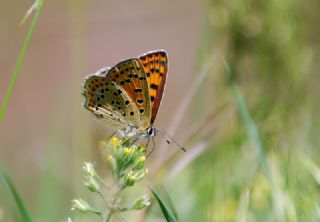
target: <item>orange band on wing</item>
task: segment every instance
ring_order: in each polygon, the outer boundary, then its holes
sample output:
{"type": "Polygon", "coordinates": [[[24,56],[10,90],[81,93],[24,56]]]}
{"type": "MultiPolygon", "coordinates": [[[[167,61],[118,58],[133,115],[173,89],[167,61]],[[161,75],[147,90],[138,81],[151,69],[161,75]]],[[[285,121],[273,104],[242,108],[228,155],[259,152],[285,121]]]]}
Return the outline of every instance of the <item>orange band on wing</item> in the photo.
{"type": "Polygon", "coordinates": [[[145,70],[148,82],[148,86],[151,103],[151,126],[155,119],[161,102],[164,89],[165,86],[168,67],[168,60],[167,55],[165,51],[160,50],[158,51],[153,51],[145,54],[139,57],[140,60],[145,70]]]}

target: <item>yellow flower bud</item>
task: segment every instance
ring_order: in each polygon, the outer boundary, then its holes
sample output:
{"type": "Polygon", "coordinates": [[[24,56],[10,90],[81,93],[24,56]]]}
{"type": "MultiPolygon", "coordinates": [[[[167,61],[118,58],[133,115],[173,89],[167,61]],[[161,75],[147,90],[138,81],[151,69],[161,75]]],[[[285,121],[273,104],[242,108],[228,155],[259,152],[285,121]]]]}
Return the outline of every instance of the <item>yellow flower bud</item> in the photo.
{"type": "Polygon", "coordinates": [[[141,156],[138,160],[139,165],[140,164],[143,164],[145,161],[146,157],[145,156],[141,156]]]}
{"type": "Polygon", "coordinates": [[[124,150],[124,154],[125,156],[129,156],[133,151],[133,149],[131,148],[125,148],[124,150]]]}
{"type": "Polygon", "coordinates": [[[139,145],[138,151],[144,152],[146,149],[145,145],[141,145],[140,147],[139,145]]]}
{"type": "Polygon", "coordinates": [[[135,179],[136,175],[131,171],[127,172],[125,180],[125,185],[127,186],[131,186],[135,183],[135,179]]]}
{"type": "Polygon", "coordinates": [[[114,137],[112,137],[111,140],[114,146],[119,146],[120,144],[120,140],[118,138],[114,137]]]}

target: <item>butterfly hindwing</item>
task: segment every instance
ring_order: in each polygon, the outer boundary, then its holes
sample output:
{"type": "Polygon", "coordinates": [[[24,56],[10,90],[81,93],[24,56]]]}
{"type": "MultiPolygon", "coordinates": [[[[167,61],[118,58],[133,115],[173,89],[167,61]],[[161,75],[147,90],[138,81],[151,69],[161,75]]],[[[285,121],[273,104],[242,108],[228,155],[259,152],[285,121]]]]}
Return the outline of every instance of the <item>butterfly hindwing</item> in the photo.
{"type": "Polygon", "coordinates": [[[168,68],[168,60],[167,53],[163,50],[155,50],[157,51],[152,51],[142,55],[139,58],[144,68],[147,77],[149,94],[151,103],[151,115],[150,124],[154,124],[153,123],[155,119],[161,102],[166,81],[167,74],[168,68]]]}
{"type": "Polygon", "coordinates": [[[98,117],[106,119],[110,119],[125,125],[134,126],[139,125],[140,119],[139,111],[137,109],[134,105],[131,99],[124,90],[119,87],[102,73],[98,72],[99,73],[88,76],[85,82],[84,89],[84,95],[86,99],[84,107],[91,111],[98,117]]]}
{"type": "Polygon", "coordinates": [[[116,65],[110,69],[107,75],[107,78],[116,83],[118,87],[122,88],[125,93],[129,96],[139,113],[140,121],[138,128],[142,130],[146,129],[150,126],[151,110],[150,98],[148,90],[148,84],[145,71],[139,59],[135,58],[132,59],[128,59],[121,62],[116,65]]]}

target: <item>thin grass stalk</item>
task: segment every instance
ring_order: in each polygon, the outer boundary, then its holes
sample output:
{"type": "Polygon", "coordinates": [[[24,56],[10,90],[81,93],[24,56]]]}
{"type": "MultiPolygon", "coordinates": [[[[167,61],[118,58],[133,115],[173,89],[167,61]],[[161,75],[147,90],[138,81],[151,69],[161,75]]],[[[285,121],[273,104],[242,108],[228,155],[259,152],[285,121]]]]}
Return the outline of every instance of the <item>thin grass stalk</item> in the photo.
{"type": "MultiPolygon", "coordinates": [[[[0,167],[0,182],[2,181],[7,185],[8,189],[8,190],[11,194],[18,209],[21,215],[21,220],[22,218],[23,222],[32,222],[34,221],[22,197],[16,188],[16,187],[9,175],[4,169],[0,167]]],[[[15,215],[14,216],[17,220],[17,215],[15,215]]]]}
{"type": "Polygon", "coordinates": [[[29,46],[34,30],[39,19],[40,13],[44,4],[44,0],[38,0],[37,3],[37,7],[35,7],[35,15],[33,19],[24,42],[21,50],[11,78],[5,97],[0,110],[0,121],[2,120],[5,114],[12,92],[21,69],[22,64],[24,60],[26,52],[29,46]]]}
{"type": "MultiPolygon", "coordinates": [[[[173,136],[175,133],[178,126],[181,122],[183,119],[185,112],[185,111],[190,104],[196,92],[201,85],[205,78],[210,72],[211,67],[212,69],[212,64],[210,61],[213,59],[211,58],[207,60],[209,61],[209,62],[205,64],[203,68],[197,77],[193,82],[193,85],[191,86],[183,100],[179,103],[178,109],[175,113],[174,117],[172,119],[171,123],[168,128],[167,133],[173,136]]],[[[171,153],[171,155],[167,155],[167,144],[165,140],[163,140],[159,147],[159,152],[158,156],[155,160],[154,164],[152,165],[150,175],[154,175],[159,169],[168,158],[168,156],[172,156],[175,152],[171,153]]]]}

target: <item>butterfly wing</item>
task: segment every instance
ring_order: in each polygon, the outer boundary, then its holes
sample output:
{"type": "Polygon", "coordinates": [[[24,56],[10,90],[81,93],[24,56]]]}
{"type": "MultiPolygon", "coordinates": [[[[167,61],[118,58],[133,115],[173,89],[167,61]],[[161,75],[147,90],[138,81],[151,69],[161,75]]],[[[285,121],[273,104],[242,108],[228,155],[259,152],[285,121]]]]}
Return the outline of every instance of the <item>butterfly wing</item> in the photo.
{"type": "Polygon", "coordinates": [[[131,58],[133,59],[128,59],[121,62],[111,68],[107,75],[108,79],[116,83],[118,87],[122,88],[125,93],[129,96],[132,102],[136,107],[138,111],[138,115],[136,118],[140,120],[138,127],[141,131],[147,129],[150,125],[151,113],[151,109],[150,98],[148,88],[148,84],[145,71],[139,59],[135,58],[131,58]]]}
{"type": "Polygon", "coordinates": [[[139,58],[143,66],[146,73],[148,84],[149,93],[151,102],[151,117],[150,124],[153,124],[155,119],[161,102],[166,81],[167,74],[168,68],[168,59],[166,51],[162,50],[155,50],[157,51],[152,51],[142,55],[139,58]]]}
{"type": "Polygon", "coordinates": [[[108,78],[106,76],[110,71],[106,70],[102,70],[95,74],[89,75],[86,79],[84,85],[84,90],[83,94],[86,99],[84,106],[87,109],[93,112],[97,117],[105,119],[110,119],[123,125],[128,126],[138,127],[140,122],[139,116],[139,112],[137,108],[129,96],[122,88],[118,86],[108,78]]]}

